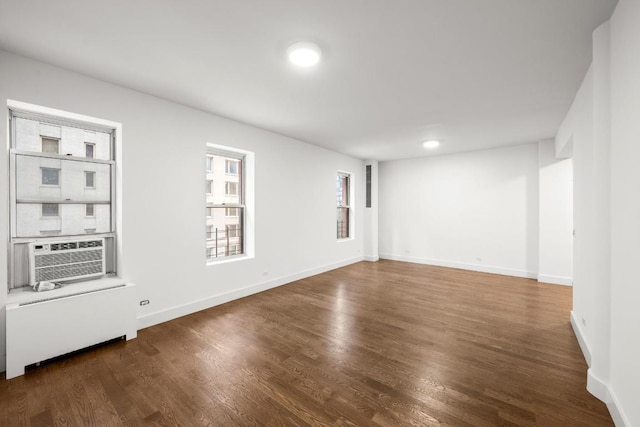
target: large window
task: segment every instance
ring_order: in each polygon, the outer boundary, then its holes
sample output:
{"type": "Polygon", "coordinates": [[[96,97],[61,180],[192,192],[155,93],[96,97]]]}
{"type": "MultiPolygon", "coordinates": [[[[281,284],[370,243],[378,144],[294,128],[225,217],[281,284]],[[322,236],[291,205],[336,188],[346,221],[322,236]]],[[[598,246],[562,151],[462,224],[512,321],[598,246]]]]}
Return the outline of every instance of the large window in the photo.
{"type": "Polygon", "coordinates": [[[351,178],[349,174],[340,172],[337,175],[337,238],[340,239],[350,238],[350,215],[351,211],[350,202],[350,182],[351,178]]]}
{"type": "Polygon", "coordinates": [[[232,149],[208,148],[206,163],[206,178],[207,182],[206,195],[206,256],[208,262],[227,257],[244,254],[246,242],[245,235],[245,226],[246,215],[244,183],[245,177],[244,171],[245,155],[232,149]]]}
{"type": "Polygon", "coordinates": [[[69,240],[77,236],[92,234],[106,239],[107,273],[115,272],[115,244],[114,204],[115,192],[114,129],[100,123],[81,122],[68,119],[71,114],[61,117],[42,113],[43,107],[32,106],[34,111],[18,108],[10,104],[10,254],[11,259],[9,289],[29,285],[28,258],[28,244],[37,241],[69,240]]]}

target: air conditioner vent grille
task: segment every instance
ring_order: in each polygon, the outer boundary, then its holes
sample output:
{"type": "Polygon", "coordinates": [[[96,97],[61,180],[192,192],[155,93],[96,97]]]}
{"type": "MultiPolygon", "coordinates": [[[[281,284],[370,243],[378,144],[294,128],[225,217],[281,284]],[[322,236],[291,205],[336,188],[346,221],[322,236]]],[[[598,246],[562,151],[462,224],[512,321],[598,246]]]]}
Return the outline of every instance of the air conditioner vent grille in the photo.
{"type": "Polygon", "coordinates": [[[47,254],[37,255],[34,259],[36,269],[37,268],[56,265],[62,265],[87,262],[92,261],[100,261],[102,258],[102,250],[98,249],[99,250],[88,250],[82,251],[47,254]]]}
{"type": "Polygon", "coordinates": [[[85,248],[103,247],[103,241],[101,240],[94,240],[92,241],[84,241],[78,242],[78,248],[84,249],[85,248]]]}
{"type": "Polygon", "coordinates": [[[77,249],[77,242],[66,242],[64,243],[54,243],[50,245],[50,250],[53,251],[59,251],[64,250],[77,249]]]}
{"type": "Polygon", "coordinates": [[[91,262],[78,264],[58,265],[36,269],[36,282],[44,281],[51,281],[60,279],[62,277],[66,278],[69,277],[79,277],[102,274],[103,265],[101,260],[91,262]]]}

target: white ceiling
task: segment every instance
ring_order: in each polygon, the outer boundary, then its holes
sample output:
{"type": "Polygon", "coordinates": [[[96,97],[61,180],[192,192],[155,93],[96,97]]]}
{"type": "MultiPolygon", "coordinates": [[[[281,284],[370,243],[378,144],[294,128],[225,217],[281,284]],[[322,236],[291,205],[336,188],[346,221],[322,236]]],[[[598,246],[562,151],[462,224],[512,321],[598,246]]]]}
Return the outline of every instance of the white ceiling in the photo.
{"type": "Polygon", "coordinates": [[[364,159],[388,160],[428,155],[419,143],[432,137],[443,141],[437,154],[532,142],[554,136],[591,62],[591,32],[610,17],[617,0],[165,0],[121,0],[99,1],[75,0],[0,0],[0,48],[33,58],[364,159]],[[285,61],[286,46],[300,40],[314,41],[323,49],[323,62],[314,69],[296,69],[285,61]]]}

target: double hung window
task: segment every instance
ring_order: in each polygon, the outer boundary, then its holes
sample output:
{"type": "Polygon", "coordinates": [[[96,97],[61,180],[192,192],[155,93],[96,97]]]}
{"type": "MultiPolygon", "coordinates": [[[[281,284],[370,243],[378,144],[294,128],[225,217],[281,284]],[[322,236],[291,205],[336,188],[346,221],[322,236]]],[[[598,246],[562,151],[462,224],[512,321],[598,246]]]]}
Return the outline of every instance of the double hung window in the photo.
{"type": "Polygon", "coordinates": [[[207,209],[206,224],[206,253],[207,261],[213,261],[224,257],[245,254],[245,217],[244,170],[245,158],[243,153],[237,152],[232,149],[222,149],[209,147],[207,152],[206,163],[206,177],[207,183],[206,195],[207,209]]]}
{"type": "MultiPolygon", "coordinates": [[[[28,259],[27,246],[34,241],[48,241],[69,239],[75,236],[93,234],[106,238],[109,249],[106,263],[115,269],[114,179],[115,175],[114,146],[114,129],[97,123],[81,122],[62,117],[10,107],[10,259],[10,289],[28,284],[28,259]]],[[[45,108],[33,106],[35,110],[45,108]]]]}
{"type": "Polygon", "coordinates": [[[350,237],[350,219],[351,215],[350,198],[350,194],[351,176],[346,173],[339,172],[337,175],[337,239],[345,239],[350,237]]]}

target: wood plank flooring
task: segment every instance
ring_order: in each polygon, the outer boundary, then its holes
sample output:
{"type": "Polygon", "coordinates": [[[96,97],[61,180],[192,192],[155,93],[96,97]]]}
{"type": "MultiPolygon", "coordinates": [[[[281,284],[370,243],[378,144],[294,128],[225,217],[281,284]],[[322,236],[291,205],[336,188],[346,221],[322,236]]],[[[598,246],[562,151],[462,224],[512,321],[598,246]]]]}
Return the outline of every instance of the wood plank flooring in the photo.
{"type": "Polygon", "coordinates": [[[370,426],[613,426],[605,405],[586,392],[586,366],[569,322],[572,288],[538,283],[532,280],[390,261],[355,264],[140,331],[137,340],[121,341],[76,354],[28,371],[24,377],[0,382],[0,426],[66,426],[173,425],[182,426],[303,426],[307,425],[370,426]]]}

